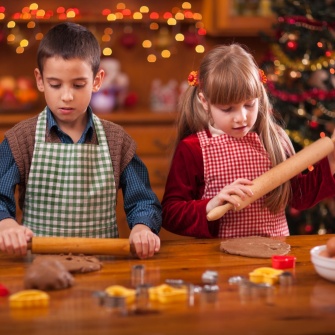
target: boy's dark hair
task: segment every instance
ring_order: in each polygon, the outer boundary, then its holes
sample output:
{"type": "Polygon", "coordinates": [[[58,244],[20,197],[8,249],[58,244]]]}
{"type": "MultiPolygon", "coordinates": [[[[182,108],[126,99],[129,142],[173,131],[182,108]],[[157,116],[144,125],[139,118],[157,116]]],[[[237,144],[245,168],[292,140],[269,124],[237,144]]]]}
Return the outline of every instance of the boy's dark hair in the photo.
{"type": "Polygon", "coordinates": [[[44,61],[48,58],[58,56],[66,60],[77,58],[84,60],[90,63],[92,68],[93,74],[95,76],[99,70],[100,62],[100,54],[101,52],[99,44],[93,33],[84,27],[78,24],[70,22],[65,22],[55,26],[49,30],[40,43],[37,54],[37,61],[38,67],[42,75],[43,71],[44,61]]]}

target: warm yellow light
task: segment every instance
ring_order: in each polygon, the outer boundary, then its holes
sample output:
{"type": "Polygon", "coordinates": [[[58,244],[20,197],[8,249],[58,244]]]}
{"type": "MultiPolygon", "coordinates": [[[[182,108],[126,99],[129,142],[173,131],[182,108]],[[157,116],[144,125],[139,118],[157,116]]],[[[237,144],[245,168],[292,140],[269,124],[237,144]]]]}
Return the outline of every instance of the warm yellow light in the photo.
{"type": "Polygon", "coordinates": [[[106,34],[104,34],[101,39],[102,39],[103,42],[109,42],[111,39],[110,35],[106,34]]]}
{"type": "Polygon", "coordinates": [[[138,12],[135,12],[133,15],[133,19],[137,20],[141,20],[143,17],[142,13],[138,12]]]}
{"type": "Polygon", "coordinates": [[[184,18],[185,18],[183,13],[178,12],[177,14],[176,12],[175,19],[178,20],[184,20],[184,18]]]}
{"type": "Polygon", "coordinates": [[[7,28],[14,28],[16,24],[14,21],[9,21],[7,24],[7,28]]]}
{"type": "Polygon", "coordinates": [[[20,41],[20,46],[24,48],[25,47],[27,47],[29,43],[27,39],[24,39],[20,41]]]}
{"type": "Polygon", "coordinates": [[[163,50],[161,53],[162,57],[165,58],[169,58],[171,56],[171,52],[168,50],[163,50]]]}
{"type": "Polygon", "coordinates": [[[5,18],[5,14],[4,13],[0,13],[0,20],[3,20],[5,18]]]}
{"type": "Polygon", "coordinates": [[[20,46],[16,48],[16,53],[18,54],[22,54],[24,52],[24,48],[20,46]]]}
{"type": "Polygon", "coordinates": [[[67,18],[75,18],[76,14],[75,15],[75,11],[71,10],[69,10],[66,14],[67,18]]]}
{"type": "Polygon", "coordinates": [[[42,10],[38,10],[36,13],[36,17],[44,17],[45,15],[45,11],[41,9],[42,10]]]}
{"type": "Polygon", "coordinates": [[[205,49],[203,45],[198,45],[195,47],[195,51],[198,53],[204,53],[205,51],[205,49]]]}
{"type": "Polygon", "coordinates": [[[108,47],[104,48],[102,52],[104,56],[108,56],[112,55],[112,49],[108,47]]]}
{"type": "Polygon", "coordinates": [[[147,61],[151,63],[152,63],[156,62],[156,58],[157,59],[155,55],[154,54],[150,54],[149,56],[148,54],[147,61]]]}
{"type": "Polygon", "coordinates": [[[159,29],[159,25],[155,22],[152,22],[150,25],[150,29],[153,30],[158,30],[159,29]]]}
{"type": "Polygon", "coordinates": [[[116,7],[118,10],[123,9],[127,8],[126,7],[124,3],[118,3],[116,7]]]}
{"type": "Polygon", "coordinates": [[[14,42],[16,38],[14,34],[9,34],[7,37],[7,42],[10,43],[14,42]]]}
{"type": "Polygon", "coordinates": [[[142,47],[145,48],[151,48],[152,44],[153,43],[149,40],[144,40],[142,43],[142,47]]]}
{"type": "Polygon", "coordinates": [[[107,16],[107,20],[110,21],[115,21],[116,19],[116,15],[114,14],[110,14],[107,16]]]}
{"type": "Polygon", "coordinates": [[[293,78],[297,78],[297,72],[295,71],[291,71],[290,73],[290,77],[293,78]]]}
{"type": "Polygon", "coordinates": [[[31,14],[29,13],[23,13],[21,17],[21,19],[26,20],[32,19],[31,18],[31,14]]]}
{"type": "Polygon", "coordinates": [[[172,18],[170,18],[167,20],[167,24],[170,25],[176,25],[177,24],[176,19],[172,18]]]}
{"type": "Polygon", "coordinates": [[[41,41],[43,37],[43,33],[38,33],[35,35],[35,39],[39,41],[40,39],[41,41]]]}
{"type": "Polygon", "coordinates": [[[180,12],[180,8],[178,7],[173,7],[171,11],[173,14],[178,14],[176,13],[180,12]]]}
{"type": "Polygon", "coordinates": [[[31,28],[29,29],[35,28],[36,24],[34,21],[31,21],[27,23],[27,28],[31,28]]]}
{"type": "Polygon", "coordinates": [[[104,29],[104,33],[109,35],[113,34],[113,29],[109,27],[108,27],[104,29]]]}
{"type": "Polygon", "coordinates": [[[184,35],[181,33],[179,33],[175,35],[175,40],[180,42],[183,41],[184,41],[184,35]]]}
{"type": "Polygon", "coordinates": [[[31,5],[30,3],[29,9],[32,10],[37,10],[38,8],[38,4],[36,3],[32,3],[31,5]]]}
{"type": "Polygon", "coordinates": [[[141,6],[140,8],[140,12],[143,13],[148,13],[149,11],[149,7],[147,6],[141,6]]]}
{"type": "Polygon", "coordinates": [[[191,9],[192,7],[190,3],[189,2],[185,2],[182,4],[182,8],[185,9],[191,9]]]}
{"type": "Polygon", "coordinates": [[[193,15],[193,19],[198,21],[202,20],[202,15],[199,13],[194,13],[193,15]]]}

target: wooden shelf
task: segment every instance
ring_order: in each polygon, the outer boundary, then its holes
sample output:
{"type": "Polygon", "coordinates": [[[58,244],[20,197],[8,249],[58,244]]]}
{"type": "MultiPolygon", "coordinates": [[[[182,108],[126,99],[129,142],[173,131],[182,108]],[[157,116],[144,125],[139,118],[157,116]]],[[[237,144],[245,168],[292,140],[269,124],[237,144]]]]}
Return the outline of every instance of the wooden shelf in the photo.
{"type": "Polygon", "coordinates": [[[204,6],[203,10],[204,16],[204,20],[203,20],[209,35],[218,36],[258,36],[262,32],[270,35],[273,31],[273,26],[276,22],[276,15],[270,15],[265,16],[255,15],[247,15],[241,16],[232,14],[232,8],[231,10],[232,3],[227,0],[208,0],[204,6]]]}

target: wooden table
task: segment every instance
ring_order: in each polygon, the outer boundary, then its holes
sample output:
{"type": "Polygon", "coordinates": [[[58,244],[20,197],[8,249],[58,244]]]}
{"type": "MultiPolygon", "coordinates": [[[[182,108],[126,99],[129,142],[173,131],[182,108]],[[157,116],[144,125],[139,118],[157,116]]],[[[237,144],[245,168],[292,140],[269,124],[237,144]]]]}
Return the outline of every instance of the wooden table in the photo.
{"type": "MultiPolygon", "coordinates": [[[[315,246],[324,244],[332,235],[314,236],[292,236],[283,239],[291,245],[291,253],[297,257],[296,266],[293,271],[294,283],[290,286],[275,285],[271,293],[263,295],[248,294],[238,285],[229,284],[228,279],[233,276],[248,276],[249,272],[258,267],[271,266],[270,259],[249,258],[225,254],[219,251],[220,240],[177,240],[164,242],[159,253],[152,259],[142,261],[130,258],[120,259],[102,256],[103,269],[97,272],[75,275],[75,285],[71,288],[58,291],[50,291],[50,307],[43,309],[14,310],[9,308],[8,297],[0,297],[0,335],[15,334],[144,334],[203,334],[279,334],[312,334],[316,335],[335,334],[335,283],[325,280],[317,275],[310,260],[310,249],[315,246]],[[130,311],[128,315],[121,315],[106,306],[99,305],[99,299],[93,296],[93,292],[103,290],[107,287],[116,284],[132,288],[131,273],[132,265],[145,264],[145,280],[153,285],[163,284],[166,279],[180,279],[198,285],[202,285],[202,274],[207,270],[217,271],[219,291],[216,301],[209,301],[204,294],[196,293],[193,305],[186,302],[166,304],[155,304],[153,313],[138,315],[130,311]]],[[[24,289],[23,282],[24,274],[32,259],[31,255],[24,258],[6,256],[2,254],[0,258],[0,282],[13,293],[24,289]]]]}

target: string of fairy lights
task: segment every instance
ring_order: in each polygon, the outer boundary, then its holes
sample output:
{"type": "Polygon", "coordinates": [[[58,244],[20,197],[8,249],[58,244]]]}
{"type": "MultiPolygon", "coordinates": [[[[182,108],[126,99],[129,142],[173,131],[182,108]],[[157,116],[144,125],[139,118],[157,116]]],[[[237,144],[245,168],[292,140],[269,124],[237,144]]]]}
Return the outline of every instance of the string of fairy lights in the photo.
{"type": "MultiPolygon", "coordinates": [[[[99,32],[96,27],[91,24],[94,33],[100,42],[103,56],[112,56],[115,40],[114,36],[121,31],[123,35],[121,41],[124,47],[130,49],[138,43],[146,50],[147,62],[153,63],[160,59],[167,59],[178,52],[178,43],[184,43],[198,53],[204,53],[206,30],[202,21],[202,14],[193,11],[191,2],[183,2],[180,7],[174,7],[170,10],[163,12],[152,11],[146,4],[134,9],[127,7],[126,3],[121,2],[116,4],[115,9],[107,8],[102,9],[99,17],[93,18],[97,22],[106,24],[99,32]],[[134,31],[137,23],[144,24],[145,37],[139,42],[134,31]]],[[[16,54],[22,54],[34,43],[40,41],[43,37],[41,23],[48,22],[55,22],[69,20],[81,22],[91,22],[79,8],[68,8],[61,6],[54,9],[43,8],[36,2],[31,4],[14,13],[8,13],[5,7],[0,5],[0,28],[3,40],[14,48],[16,54]]]]}

